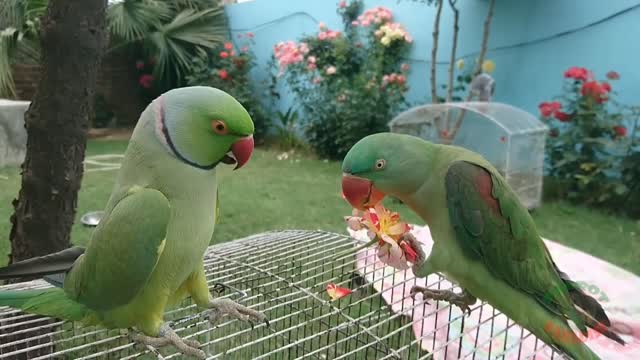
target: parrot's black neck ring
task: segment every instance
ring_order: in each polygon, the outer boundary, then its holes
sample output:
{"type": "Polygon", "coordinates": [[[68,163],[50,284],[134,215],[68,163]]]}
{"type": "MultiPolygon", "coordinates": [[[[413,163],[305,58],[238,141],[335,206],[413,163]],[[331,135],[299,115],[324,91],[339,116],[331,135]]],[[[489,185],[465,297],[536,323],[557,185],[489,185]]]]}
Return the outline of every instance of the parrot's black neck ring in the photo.
{"type": "Polygon", "coordinates": [[[162,127],[162,132],[167,143],[171,150],[178,159],[187,164],[194,167],[204,170],[211,170],[217,166],[220,161],[215,162],[210,165],[201,165],[194,162],[188,159],[181,154],[176,147],[170,136],[165,117],[164,110],[163,98],[161,98],[160,114],[160,119],[162,127]]]}

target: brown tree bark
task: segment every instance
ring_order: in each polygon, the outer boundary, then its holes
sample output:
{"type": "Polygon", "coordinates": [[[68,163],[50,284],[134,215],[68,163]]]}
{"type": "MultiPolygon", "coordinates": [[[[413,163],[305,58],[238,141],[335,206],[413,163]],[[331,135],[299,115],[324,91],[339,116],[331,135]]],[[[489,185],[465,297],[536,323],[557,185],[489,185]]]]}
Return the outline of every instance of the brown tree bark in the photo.
{"type": "MultiPolygon", "coordinates": [[[[61,250],[69,246],[69,234],[74,220],[78,191],[82,180],[84,155],[99,66],[106,42],[105,16],[107,0],[49,0],[47,13],[41,23],[42,71],[37,91],[25,116],[25,125],[28,135],[26,156],[22,168],[22,182],[19,198],[13,201],[15,211],[11,218],[12,226],[10,235],[11,245],[10,263],[61,250]]],[[[55,350],[53,346],[41,346],[52,341],[51,337],[41,335],[56,329],[51,327],[41,330],[29,329],[44,325],[51,321],[46,319],[34,324],[16,325],[16,321],[4,321],[0,321],[4,325],[14,325],[1,332],[17,333],[2,339],[17,344],[5,350],[11,352],[38,345],[38,349],[13,355],[15,359],[27,359],[48,354],[55,350]],[[35,338],[29,341],[22,339],[35,338]]]]}
{"type": "Polygon", "coordinates": [[[25,116],[25,126],[28,134],[26,158],[22,166],[22,183],[18,198],[13,203],[15,211],[11,218],[12,226],[10,235],[11,245],[10,263],[64,249],[69,246],[69,234],[74,220],[77,201],[77,194],[81,184],[87,131],[89,127],[98,71],[106,41],[105,13],[108,0],[49,0],[48,11],[41,24],[42,74],[37,91],[25,116]]]}

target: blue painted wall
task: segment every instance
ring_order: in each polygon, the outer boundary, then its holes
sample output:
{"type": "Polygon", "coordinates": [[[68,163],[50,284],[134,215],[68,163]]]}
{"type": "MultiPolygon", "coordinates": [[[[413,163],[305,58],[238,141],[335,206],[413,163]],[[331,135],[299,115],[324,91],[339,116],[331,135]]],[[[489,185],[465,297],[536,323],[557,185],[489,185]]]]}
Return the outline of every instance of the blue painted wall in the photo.
{"type": "MultiPolygon", "coordinates": [[[[640,0],[620,0],[604,2],[600,0],[498,0],[492,25],[488,58],[493,59],[498,66],[494,74],[497,83],[496,100],[514,105],[536,114],[538,103],[558,94],[561,88],[563,71],[570,66],[586,66],[602,77],[608,70],[617,70],[622,77],[613,87],[620,92],[622,102],[640,104],[640,70],[637,56],[640,52],[640,0]]],[[[301,35],[316,33],[318,23],[323,22],[333,29],[341,29],[342,23],[335,10],[337,1],[257,0],[227,7],[232,34],[254,31],[256,43],[254,49],[259,65],[254,72],[257,87],[265,79],[267,63],[277,42],[291,40],[297,41],[301,35]]],[[[403,24],[415,39],[412,52],[407,60],[412,66],[409,84],[411,88],[408,95],[410,101],[423,102],[429,99],[429,67],[432,38],[431,32],[435,9],[419,3],[394,0],[365,0],[365,9],[379,5],[387,7],[393,11],[395,20],[403,24]]],[[[461,12],[458,54],[470,64],[478,54],[484,20],[487,12],[488,0],[466,0],[458,2],[461,12]]],[[[445,83],[452,32],[452,17],[446,6],[441,23],[440,51],[438,57],[438,83],[445,83]]],[[[283,99],[280,105],[285,110],[292,99],[283,99]]]]}

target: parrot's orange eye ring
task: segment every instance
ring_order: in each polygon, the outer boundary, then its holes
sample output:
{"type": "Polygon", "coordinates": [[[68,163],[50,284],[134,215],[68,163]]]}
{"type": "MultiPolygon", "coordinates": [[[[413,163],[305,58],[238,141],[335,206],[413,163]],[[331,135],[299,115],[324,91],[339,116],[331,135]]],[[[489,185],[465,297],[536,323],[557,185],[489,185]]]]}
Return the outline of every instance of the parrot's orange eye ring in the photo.
{"type": "Polygon", "coordinates": [[[226,124],[224,121],[220,120],[213,120],[211,124],[213,131],[220,135],[225,135],[228,133],[228,129],[226,124]]]}
{"type": "Polygon", "coordinates": [[[375,164],[375,168],[376,170],[380,170],[384,169],[386,165],[386,161],[383,159],[378,159],[375,164]]]}

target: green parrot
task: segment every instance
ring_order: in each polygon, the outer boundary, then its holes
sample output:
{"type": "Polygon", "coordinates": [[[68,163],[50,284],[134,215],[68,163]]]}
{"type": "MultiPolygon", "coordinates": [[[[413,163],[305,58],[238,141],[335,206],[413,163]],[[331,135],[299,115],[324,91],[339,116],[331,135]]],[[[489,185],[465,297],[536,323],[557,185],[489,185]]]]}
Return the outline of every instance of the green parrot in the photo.
{"type": "Polygon", "coordinates": [[[236,170],[246,164],[252,154],[254,125],[245,108],[229,94],[215,88],[195,86],[171,90],[158,97],[143,112],[131,138],[103,217],[93,233],[86,249],[75,247],[53,254],[16,263],[0,270],[0,279],[46,275],[45,279],[58,287],[41,290],[9,291],[0,292],[0,306],[9,306],[31,313],[115,329],[138,329],[131,334],[136,342],[158,347],[173,345],[184,354],[205,359],[206,355],[197,341],[181,339],[163,320],[165,310],[190,296],[198,306],[208,309],[207,316],[212,323],[225,314],[244,321],[268,321],[263,314],[226,299],[213,299],[209,292],[203,262],[203,256],[211,240],[217,215],[217,168],[220,163],[235,165],[236,170]]]}
{"type": "Polygon", "coordinates": [[[387,195],[398,198],[424,220],[429,227],[434,241],[431,253],[426,258],[410,234],[404,239],[419,253],[412,269],[419,278],[439,271],[463,289],[461,293],[415,287],[411,292],[414,296],[421,293],[424,299],[447,301],[468,311],[478,298],[486,301],[545,342],[578,360],[600,359],[576,335],[568,324],[570,319],[584,335],[591,328],[624,345],[624,341],[609,328],[611,324],[601,305],[592,297],[584,293],[579,286],[557,267],[536,229],[533,219],[501,175],[487,160],[473,152],[459,147],[434,144],[413,136],[393,133],[380,133],[363,138],[350,149],[342,164],[342,187],[344,196],[353,207],[361,210],[374,205],[387,195]]]}

